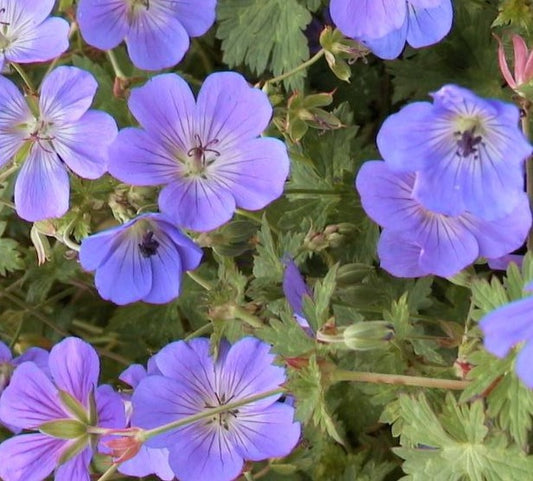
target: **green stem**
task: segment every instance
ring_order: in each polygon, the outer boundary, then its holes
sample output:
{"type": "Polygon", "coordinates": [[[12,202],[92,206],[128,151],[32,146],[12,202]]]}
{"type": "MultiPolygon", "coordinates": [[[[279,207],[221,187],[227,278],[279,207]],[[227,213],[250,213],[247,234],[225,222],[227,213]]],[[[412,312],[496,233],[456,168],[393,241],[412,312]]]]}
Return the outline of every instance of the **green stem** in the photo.
{"type": "Polygon", "coordinates": [[[335,370],[331,376],[333,382],[345,381],[356,382],[364,382],[380,384],[387,384],[409,386],[414,386],[454,390],[463,390],[471,383],[468,381],[453,380],[447,379],[431,378],[393,374],[388,374],[368,372],[363,372],[344,370],[335,370]]]}
{"type": "Polygon", "coordinates": [[[284,393],[286,389],[278,388],[259,394],[245,398],[235,402],[208,409],[200,413],[186,417],[176,421],[148,430],[142,432],[141,436],[144,441],[153,437],[189,424],[191,424],[203,419],[212,417],[214,415],[230,411],[240,407],[266,398],[284,393]]]}
{"type": "Polygon", "coordinates": [[[213,287],[210,283],[210,282],[205,279],[197,273],[193,271],[187,271],[187,275],[198,284],[202,287],[208,291],[212,290],[214,288],[213,287]]]}
{"type": "Polygon", "coordinates": [[[237,305],[233,305],[234,313],[235,317],[240,320],[247,323],[249,325],[254,328],[263,328],[264,325],[260,318],[250,313],[245,309],[237,305]]]}
{"type": "Polygon", "coordinates": [[[301,71],[306,69],[315,63],[324,56],[325,50],[321,48],[315,55],[305,62],[301,64],[297,67],[285,73],[270,79],[265,82],[265,86],[267,84],[277,83],[301,71]]]}
{"type": "MultiPolygon", "coordinates": [[[[259,224],[260,225],[262,225],[262,216],[253,212],[248,211],[244,210],[238,208],[237,210],[236,208],[236,213],[241,216],[249,219],[259,224]]],[[[275,226],[269,225],[271,231],[279,235],[279,231],[275,226]]]]}
{"type": "Polygon", "coordinates": [[[187,341],[200,336],[209,332],[212,328],[212,325],[213,324],[209,323],[204,325],[190,334],[185,337],[184,340],[187,341]]]}
{"type": "Polygon", "coordinates": [[[4,181],[7,177],[8,177],[14,172],[18,170],[19,166],[17,165],[13,165],[11,166],[2,172],[0,174],[0,182],[4,181]]]}
{"type": "Polygon", "coordinates": [[[12,62],[11,65],[14,69],[19,75],[22,79],[28,88],[32,93],[36,92],[35,88],[34,88],[33,84],[29,78],[26,73],[19,64],[12,62]]]}
{"type": "Polygon", "coordinates": [[[112,477],[116,472],[119,466],[119,464],[112,464],[98,479],[97,481],[107,481],[111,479],[112,477]]]}
{"type": "Polygon", "coordinates": [[[10,351],[14,349],[13,348],[17,341],[21,333],[24,322],[24,318],[22,317],[17,326],[17,328],[9,344],[10,351]]]}
{"type": "Polygon", "coordinates": [[[115,74],[115,76],[121,79],[127,79],[127,76],[124,74],[119,65],[115,55],[113,51],[111,50],[107,50],[106,53],[115,74]]]}

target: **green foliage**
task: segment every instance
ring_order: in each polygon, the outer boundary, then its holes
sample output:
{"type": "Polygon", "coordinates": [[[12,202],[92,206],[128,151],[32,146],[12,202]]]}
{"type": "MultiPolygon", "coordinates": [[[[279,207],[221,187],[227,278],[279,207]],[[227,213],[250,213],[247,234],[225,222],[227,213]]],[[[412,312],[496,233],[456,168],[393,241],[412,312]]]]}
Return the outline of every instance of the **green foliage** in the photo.
{"type": "MultiPolygon", "coordinates": [[[[23,268],[23,264],[20,252],[17,248],[18,244],[15,240],[8,238],[0,237],[0,276],[5,276],[8,272],[12,272],[23,268]]],[[[0,236],[4,234],[7,224],[5,221],[0,221],[0,236]]]]}
{"type": "MultiPolygon", "coordinates": [[[[301,5],[295,0],[219,0],[217,10],[217,16],[219,24],[216,36],[222,40],[222,47],[224,54],[224,62],[232,68],[244,63],[258,76],[269,70],[276,76],[290,71],[308,58],[309,52],[306,39],[302,30],[310,23],[311,17],[308,10],[301,5]]],[[[290,77],[284,82],[287,87],[301,89],[303,85],[304,72],[290,77]]]]}
{"type": "Polygon", "coordinates": [[[440,415],[435,414],[424,395],[416,397],[400,396],[400,417],[403,422],[400,448],[394,449],[395,453],[404,459],[403,469],[407,475],[404,480],[421,481],[431,479],[436,481],[487,480],[494,481],[514,479],[527,479],[533,468],[533,457],[527,456],[515,447],[509,446],[503,434],[489,435],[482,401],[476,401],[470,406],[458,404],[452,396],[448,395],[444,406],[440,415]]]}

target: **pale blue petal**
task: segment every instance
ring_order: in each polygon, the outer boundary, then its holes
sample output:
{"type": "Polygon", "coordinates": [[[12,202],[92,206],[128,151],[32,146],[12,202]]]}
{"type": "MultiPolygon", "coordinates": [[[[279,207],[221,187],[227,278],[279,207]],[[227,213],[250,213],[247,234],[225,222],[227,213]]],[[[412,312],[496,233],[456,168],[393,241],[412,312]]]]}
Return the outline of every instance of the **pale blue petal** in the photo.
{"type": "Polygon", "coordinates": [[[81,33],[85,41],[91,45],[103,50],[108,50],[117,46],[124,38],[129,30],[128,13],[129,6],[128,2],[121,0],[99,1],[101,0],[78,0],[77,17],[81,33]]]}

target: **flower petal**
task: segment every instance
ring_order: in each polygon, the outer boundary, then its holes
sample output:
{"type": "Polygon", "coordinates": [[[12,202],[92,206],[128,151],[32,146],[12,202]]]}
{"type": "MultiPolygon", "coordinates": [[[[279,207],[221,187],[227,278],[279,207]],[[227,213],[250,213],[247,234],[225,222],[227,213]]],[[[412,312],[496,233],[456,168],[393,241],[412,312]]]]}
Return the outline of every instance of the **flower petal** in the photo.
{"type": "Polygon", "coordinates": [[[33,0],[9,0],[5,2],[5,10],[3,13],[5,16],[4,20],[10,25],[15,25],[19,23],[30,23],[34,25],[41,23],[49,16],[55,4],[55,0],[40,0],[38,3],[33,0]]]}
{"type": "Polygon", "coordinates": [[[112,387],[108,385],[101,385],[96,390],[95,398],[98,411],[98,426],[108,428],[120,429],[126,427],[126,420],[124,404],[120,395],[114,391],[112,387]]]}
{"type": "Polygon", "coordinates": [[[135,457],[120,464],[118,471],[129,476],[143,477],[154,474],[164,481],[170,481],[174,479],[174,474],[169,464],[169,451],[166,449],[147,448],[146,446],[142,446],[135,457]]]}
{"type": "Polygon", "coordinates": [[[431,8],[422,8],[412,5],[409,9],[409,25],[407,33],[407,41],[412,47],[417,48],[428,46],[439,42],[451,29],[453,17],[453,8],[450,0],[440,0],[439,4],[431,8]]]}
{"type": "Polygon", "coordinates": [[[78,454],[57,468],[55,475],[54,481],[90,481],[91,478],[89,470],[89,466],[92,456],[92,450],[88,447],[78,454]]]}
{"type": "Polygon", "coordinates": [[[215,16],[216,0],[181,0],[178,2],[173,2],[172,8],[175,13],[176,17],[184,27],[190,37],[197,37],[203,35],[213,24],[215,20],[215,16]]]}
{"type": "Polygon", "coordinates": [[[33,363],[28,362],[20,365],[14,372],[9,385],[3,392],[0,407],[0,418],[4,421],[15,426],[28,429],[35,428],[44,423],[70,417],[62,405],[57,388],[52,383],[50,379],[33,363]]]}
{"type": "Polygon", "coordinates": [[[22,218],[29,221],[36,221],[61,216],[68,210],[69,202],[69,178],[66,170],[55,153],[47,150],[35,144],[18,174],[15,186],[15,202],[17,213],[22,218]]]}
{"type": "MultiPolygon", "coordinates": [[[[5,50],[5,55],[6,59],[12,62],[22,63],[43,62],[50,60],[59,56],[69,48],[69,31],[70,27],[67,21],[61,18],[53,17],[36,26],[33,20],[18,26],[16,36],[5,50]]],[[[34,1],[30,7],[26,7],[30,10],[36,7],[34,1]]]]}
{"type": "Polygon", "coordinates": [[[94,179],[103,175],[107,171],[108,148],[117,135],[117,127],[113,118],[105,112],[90,110],[74,123],[64,126],[55,133],[54,147],[57,153],[70,169],[83,178],[94,179]]]}
{"type": "Polygon", "coordinates": [[[111,145],[109,151],[109,171],[111,175],[124,182],[134,185],[155,185],[164,184],[172,181],[181,169],[177,160],[173,159],[169,151],[160,141],[160,137],[154,138],[153,133],[136,128],[127,128],[120,131],[116,139],[111,145]]]}
{"type": "Polygon", "coordinates": [[[165,187],[159,195],[159,206],[162,212],[172,219],[176,224],[189,229],[200,231],[208,231],[220,226],[231,219],[235,209],[235,201],[232,195],[225,187],[201,178],[192,177],[177,180],[165,187]]]}
{"type": "Polygon", "coordinates": [[[384,229],[381,234],[377,247],[377,251],[380,261],[380,266],[388,272],[397,277],[420,277],[428,275],[428,271],[420,266],[420,255],[422,250],[421,246],[405,233],[384,229]]]}
{"type": "Polygon", "coordinates": [[[45,78],[41,86],[41,91],[39,102],[42,117],[57,124],[78,121],[83,114],[88,110],[93,100],[98,85],[93,75],[86,71],[75,67],[61,66],[56,68],[49,74],[45,78]]]}
{"type": "MultiPolygon", "coordinates": [[[[284,368],[272,364],[276,356],[270,352],[269,345],[255,338],[245,337],[232,345],[220,369],[220,385],[224,387],[225,392],[238,399],[245,398],[280,387],[286,380],[284,368]]],[[[280,395],[275,395],[247,405],[250,410],[263,406],[272,404],[280,395]]]]}
{"type": "Polygon", "coordinates": [[[197,102],[197,111],[198,133],[205,143],[218,139],[217,150],[223,152],[242,141],[256,137],[262,133],[269,124],[272,114],[272,108],[267,96],[264,92],[250,86],[242,75],[232,72],[219,72],[210,75],[206,78],[198,95],[197,102]]]}
{"type": "Polygon", "coordinates": [[[24,434],[9,439],[0,444],[0,478],[6,481],[41,481],[46,478],[54,469],[65,445],[66,441],[40,434],[24,434]]]}
{"type": "Polygon", "coordinates": [[[378,38],[362,37],[358,39],[372,51],[377,56],[383,59],[391,60],[397,58],[403,50],[405,45],[409,24],[407,17],[406,16],[404,23],[397,29],[393,30],[386,35],[378,38]]]}
{"type": "Polygon", "coordinates": [[[189,37],[184,27],[177,19],[170,16],[164,5],[153,1],[149,8],[138,10],[139,14],[134,18],[125,39],[129,55],[134,65],[139,68],[147,70],[158,70],[176,65],[184,56],[189,46],[189,37]]]}
{"type": "Polygon", "coordinates": [[[330,7],[331,18],[344,35],[354,38],[370,38],[374,39],[381,38],[393,31],[398,29],[404,24],[407,17],[407,8],[405,2],[399,2],[395,0],[374,0],[361,2],[357,0],[331,0],[330,7]]]}
{"type": "Polygon", "coordinates": [[[78,0],[77,18],[82,36],[87,43],[102,50],[108,50],[117,46],[124,38],[129,30],[128,14],[129,4],[121,0],[116,1],[78,0]]]}
{"type": "Polygon", "coordinates": [[[261,209],[280,196],[283,192],[285,181],[289,173],[290,164],[285,145],[281,141],[271,138],[262,138],[252,140],[238,146],[233,147],[231,153],[223,153],[212,166],[212,170],[208,170],[208,175],[213,177],[217,182],[226,186],[235,199],[237,206],[245,209],[256,210],[261,209]]]}
{"type": "Polygon", "coordinates": [[[522,348],[517,356],[515,369],[518,376],[530,389],[533,389],[533,370],[530,368],[533,364],[533,342],[529,341],[522,348]]]}
{"type": "Polygon", "coordinates": [[[162,304],[167,303],[179,296],[181,288],[182,265],[179,252],[168,237],[159,233],[158,238],[159,246],[155,255],[150,257],[151,266],[153,279],[151,289],[142,299],[143,301],[156,304],[162,304]]]}
{"type": "Polygon", "coordinates": [[[139,384],[139,382],[147,376],[147,372],[145,368],[140,364],[132,364],[127,368],[120,374],[119,379],[123,382],[134,388],[139,384]]]}
{"type": "Polygon", "coordinates": [[[126,230],[129,223],[122,225],[99,232],[83,239],[80,248],[79,259],[83,268],[89,271],[94,271],[107,260],[109,256],[112,256],[114,252],[118,247],[121,241],[120,233],[126,230]]]}
{"type": "Polygon", "coordinates": [[[113,251],[98,268],[95,277],[95,284],[98,291],[103,299],[110,300],[116,304],[123,305],[143,299],[150,292],[152,285],[152,275],[151,264],[149,260],[141,255],[136,237],[127,235],[122,238],[113,251]]]}
{"type": "Polygon", "coordinates": [[[67,392],[72,395],[87,408],[89,407],[89,394],[97,387],[100,365],[98,355],[92,346],[79,338],[69,337],[54,346],[50,353],[49,362],[50,370],[55,383],[58,388],[67,392]]]}
{"type": "Polygon", "coordinates": [[[242,457],[247,460],[258,461],[268,458],[286,456],[292,451],[298,442],[301,432],[300,423],[294,421],[294,408],[284,403],[276,402],[270,406],[257,410],[247,406],[239,409],[238,421],[231,432],[232,443],[242,457]]]}
{"type": "Polygon", "coordinates": [[[49,368],[48,364],[49,358],[49,352],[41,348],[35,347],[31,347],[22,354],[14,359],[13,360],[13,365],[19,365],[24,362],[32,362],[35,364],[46,374],[49,372],[49,368]]]}
{"type": "Polygon", "coordinates": [[[505,305],[491,312],[482,318],[479,324],[484,336],[484,345],[487,350],[496,356],[501,358],[506,356],[510,349],[518,343],[525,340],[529,340],[533,338],[533,325],[531,313],[533,312],[533,297],[529,297],[505,305]]]}

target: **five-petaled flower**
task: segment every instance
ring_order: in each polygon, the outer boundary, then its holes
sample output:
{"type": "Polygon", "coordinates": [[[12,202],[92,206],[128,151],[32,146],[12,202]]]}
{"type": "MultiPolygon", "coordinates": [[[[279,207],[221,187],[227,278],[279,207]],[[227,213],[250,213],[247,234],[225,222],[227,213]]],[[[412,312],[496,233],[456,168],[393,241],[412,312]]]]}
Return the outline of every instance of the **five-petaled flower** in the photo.
{"type": "Polygon", "coordinates": [[[125,423],[124,407],[119,395],[108,385],[97,386],[99,373],[99,360],[94,348],[78,338],[68,338],[54,346],[49,354],[48,374],[32,362],[25,362],[18,366],[2,396],[0,407],[0,416],[4,422],[32,432],[15,436],[0,444],[0,478],[6,481],[42,481],[56,468],[55,481],[87,481],[89,477],[89,465],[98,437],[90,432],[90,427],[109,428],[123,428],[125,423]]]}
{"type": "MultiPolygon", "coordinates": [[[[284,369],[272,364],[274,357],[270,352],[270,346],[254,338],[243,338],[232,346],[223,342],[216,360],[211,356],[208,339],[197,338],[189,342],[180,341],[169,344],[153,357],[161,375],[148,376],[140,382],[133,395],[133,413],[132,424],[144,428],[154,428],[171,422],[278,388],[286,379],[284,369]]],[[[244,460],[256,461],[288,455],[299,440],[301,426],[293,420],[294,408],[287,403],[280,402],[280,395],[276,394],[226,411],[220,412],[180,428],[155,436],[147,441],[148,446],[168,448],[170,465],[179,480],[184,481],[209,480],[214,481],[230,481],[237,477],[243,468],[244,460]]]]}
{"type": "Polygon", "coordinates": [[[36,221],[63,215],[69,208],[69,178],[67,168],[84,178],[93,179],[100,177],[107,169],[107,147],[116,137],[117,129],[114,119],[107,113],[89,109],[97,88],[97,82],[90,73],[74,67],[58,67],[46,76],[41,86],[38,104],[31,97],[29,103],[13,83],[4,77],[0,77],[0,166],[10,161],[18,152],[26,157],[15,184],[15,206],[20,217],[30,221],[36,221]]]}
{"type": "Polygon", "coordinates": [[[0,4],[0,70],[2,70],[5,62],[27,63],[48,61],[62,54],[68,47],[69,43],[68,39],[69,25],[64,19],[56,17],[48,18],[53,8],[55,0],[3,0],[0,4]]]}
{"type": "Polygon", "coordinates": [[[434,212],[424,207],[413,195],[421,174],[396,172],[390,170],[388,162],[370,161],[362,165],[356,179],[356,186],[366,213],[376,222],[384,228],[378,244],[378,253],[382,267],[392,274],[399,277],[417,277],[432,274],[447,277],[454,275],[481,256],[492,258],[500,257],[520,247],[523,243],[531,225],[531,215],[526,194],[522,192],[518,202],[510,213],[494,220],[486,221],[466,211],[453,216],[434,212]]]}
{"type": "Polygon", "coordinates": [[[390,168],[400,172],[418,172],[413,194],[428,209],[455,217],[466,211],[487,220],[497,219],[511,212],[523,197],[523,179],[524,161],[533,149],[518,126],[519,110],[515,105],[492,99],[482,99],[467,89],[452,85],[447,85],[432,94],[434,102],[417,102],[410,104],[386,119],[378,134],[377,141],[379,151],[390,168]]]}
{"type": "Polygon", "coordinates": [[[330,7],[331,18],[342,33],[348,37],[358,40],[372,50],[374,54],[384,59],[393,59],[399,56],[403,49],[406,42],[414,48],[424,47],[437,43],[449,32],[452,24],[453,12],[451,0],[331,0],[330,7]]]}
{"type": "Polygon", "coordinates": [[[164,215],[155,213],[147,213],[139,216],[122,225],[91,235],[83,240],[80,249],[80,261],[83,268],[90,271],[96,270],[95,282],[97,290],[103,298],[122,305],[140,300],[151,303],[159,304],[166,303],[177,297],[180,293],[182,272],[195,269],[199,264],[202,257],[202,250],[187,237],[164,215]]]}
{"type": "Polygon", "coordinates": [[[216,0],[79,0],[77,16],[83,38],[91,45],[104,50],[112,49],[125,39],[129,55],[134,65],[141,69],[156,70],[171,67],[181,61],[189,46],[189,37],[197,37],[203,35],[215,21],[216,0]]]}
{"type": "Polygon", "coordinates": [[[174,74],[165,74],[154,77],[144,86],[133,90],[129,99],[129,108],[143,127],[122,129],[110,149],[109,173],[121,180],[134,185],[153,185],[166,184],[159,196],[159,208],[179,226],[200,231],[212,230],[231,219],[236,207],[253,210],[261,209],[281,195],[289,170],[289,161],[285,145],[279,139],[258,137],[268,125],[272,114],[272,108],[265,93],[258,89],[250,87],[241,75],[231,72],[212,73],[204,82],[196,102],[190,89],[182,78],[174,74]]]}

